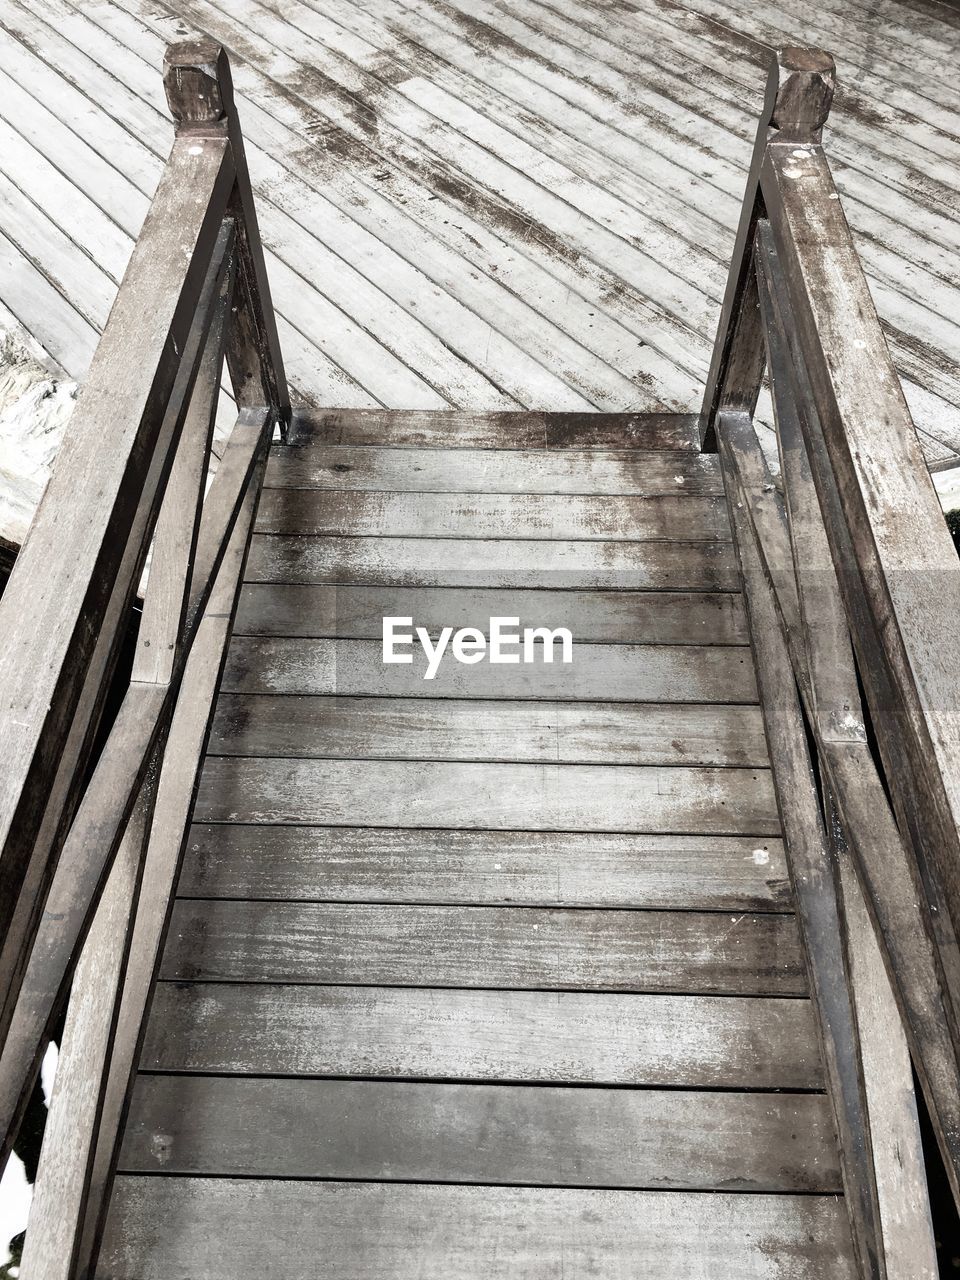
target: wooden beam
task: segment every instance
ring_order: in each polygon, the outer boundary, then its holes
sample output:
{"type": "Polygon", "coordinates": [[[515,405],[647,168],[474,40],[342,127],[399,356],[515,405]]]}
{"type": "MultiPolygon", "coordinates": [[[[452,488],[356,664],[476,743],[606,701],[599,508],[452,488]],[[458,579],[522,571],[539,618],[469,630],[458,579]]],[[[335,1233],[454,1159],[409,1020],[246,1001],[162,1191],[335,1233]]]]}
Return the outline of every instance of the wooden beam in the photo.
{"type": "MultiPolygon", "coordinates": [[[[960,1062],[957,1055],[957,1025],[947,989],[923,884],[905,849],[867,742],[853,724],[847,733],[830,733],[841,717],[822,687],[817,701],[809,677],[809,662],[803,641],[785,630],[780,610],[781,625],[805,709],[866,896],[954,1194],[960,1186],[960,1062]]],[[[754,455],[753,479],[767,474],[758,443],[735,431],[736,446],[728,435],[730,417],[721,419],[721,446],[730,456],[736,480],[731,499],[739,498],[747,522],[758,508],[752,484],[741,467],[741,457],[754,455]]],[[[845,708],[857,683],[850,653],[846,665],[829,674],[829,688],[839,692],[845,708]]],[[[759,542],[760,563],[773,592],[775,575],[765,561],[766,547],[759,542]]],[[[757,520],[751,526],[755,541],[765,526],[757,520]]],[[[839,665],[843,650],[832,650],[839,665]]]]}
{"type": "Polygon", "coordinates": [[[900,1280],[936,1280],[939,1272],[909,1050],[875,932],[837,811],[828,795],[827,805],[828,829],[839,874],[845,947],[861,1054],[887,1274],[900,1280]]]}
{"type": "MultiPolygon", "coordinates": [[[[0,933],[6,932],[44,815],[59,830],[59,823],[46,810],[101,634],[116,635],[138,573],[182,420],[167,414],[234,178],[233,165],[225,139],[176,143],[136,247],[43,498],[0,605],[0,629],[6,638],[0,657],[0,729],[5,765],[0,781],[0,933]],[[105,448],[105,424],[114,433],[105,448]]],[[[60,786],[56,799],[59,806],[70,806],[70,788],[60,786]]],[[[80,750],[87,735],[70,740],[80,750]]],[[[110,661],[103,662],[103,679],[109,677],[110,661]]],[[[69,761],[71,779],[79,762],[69,761]]]]}
{"type": "MultiPolygon", "coordinates": [[[[909,747],[909,721],[882,644],[847,523],[846,506],[837,487],[809,377],[799,348],[780,262],[771,236],[761,228],[758,246],[767,287],[769,317],[792,357],[786,363],[803,428],[804,442],[833,561],[840,569],[837,580],[858,659],[858,667],[881,745],[884,767],[890,785],[902,839],[907,843],[920,878],[914,895],[923,905],[924,933],[931,933],[940,954],[941,978],[953,1009],[947,1025],[959,1053],[960,1039],[955,1038],[960,1016],[956,993],[960,991],[960,956],[955,930],[943,900],[943,891],[922,836],[928,817],[924,804],[922,781],[915,777],[916,755],[909,747]]],[[[874,794],[883,796],[883,789],[877,778],[874,794]]]]}
{"type": "Polygon", "coordinates": [[[155,529],[149,573],[151,588],[146,598],[138,632],[132,679],[169,684],[184,630],[219,392],[224,346],[233,294],[235,229],[232,218],[224,220],[213,259],[219,264],[217,275],[211,281],[213,312],[181,437],[155,529]]]}
{"type": "Polygon", "coordinates": [[[218,137],[229,140],[237,181],[230,201],[238,232],[238,294],[227,345],[227,359],[238,407],[271,406],[285,435],[290,421],[290,402],[240,125],[234,98],[228,57],[222,46],[203,38],[170,44],[164,57],[164,84],[168,105],[177,125],[178,138],[218,137]]]}
{"type": "MultiPolygon", "coordinates": [[[[137,796],[151,752],[164,741],[183,663],[187,660],[198,629],[195,622],[187,627],[169,686],[140,681],[131,684],[96,771],[81,804],[60,858],[13,1012],[9,1034],[0,1054],[0,1131],[4,1136],[0,1160],[6,1160],[48,1030],[65,996],[68,981],[137,796]]],[[[207,527],[207,539],[220,534],[225,541],[232,533],[249,477],[265,441],[269,415],[261,409],[257,428],[252,430],[255,414],[246,411],[236,450],[244,457],[244,466],[226,468],[214,481],[208,501],[215,518],[207,527]],[[241,493],[224,492],[240,475],[241,493]]],[[[197,612],[205,606],[214,581],[193,581],[191,591],[197,612]]],[[[207,552],[204,560],[215,574],[220,558],[207,552]]],[[[154,589],[165,590],[163,582],[154,589]]]]}
{"type": "MultiPolygon", "coordinates": [[[[823,152],[815,145],[797,147],[776,142],[767,149],[760,180],[796,334],[820,426],[809,456],[822,509],[837,513],[826,525],[874,724],[901,826],[934,880],[933,902],[942,894],[954,938],[960,928],[960,690],[955,674],[960,670],[960,564],[940,509],[823,152]]],[[[955,960],[946,966],[955,1005],[960,1001],[960,981],[955,960]]]]}
{"type": "MultiPolygon", "coordinates": [[[[742,571],[748,618],[777,797],[797,913],[805,950],[824,1063],[837,1123],[845,1193],[860,1276],[874,1280],[886,1277],[879,1209],[856,1021],[841,939],[841,921],[835,872],[828,844],[791,661],[748,518],[735,501],[731,501],[731,516],[742,571]]],[[[720,457],[735,493],[735,465],[720,433],[720,457]]]]}
{"type": "Polygon", "coordinates": [[[820,50],[789,47],[779,50],[772,60],[737,233],[701,410],[701,439],[703,451],[717,452],[716,418],[721,409],[753,415],[764,371],[764,345],[753,266],[753,247],[757,219],[764,213],[760,174],[767,148],[772,137],[817,141],[830,109],[835,85],[835,63],[830,55],[820,50]]]}
{"type": "Polygon", "coordinates": [[[266,440],[261,430],[257,467],[247,481],[241,514],[236,523],[184,673],[160,770],[142,794],[116,859],[74,975],[53,1100],[36,1181],[21,1274],[34,1280],[69,1280],[76,1274],[86,1274],[107,1186],[125,1098],[171,897],[218,679],[233,618],[262,472],[266,440]]]}

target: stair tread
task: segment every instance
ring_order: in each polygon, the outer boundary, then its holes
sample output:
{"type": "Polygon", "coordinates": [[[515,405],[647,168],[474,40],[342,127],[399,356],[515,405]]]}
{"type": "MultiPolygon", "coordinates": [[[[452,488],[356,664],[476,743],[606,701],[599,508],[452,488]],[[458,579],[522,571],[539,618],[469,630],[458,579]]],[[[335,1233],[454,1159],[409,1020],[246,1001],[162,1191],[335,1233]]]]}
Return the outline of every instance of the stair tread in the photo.
{"type": "Polygon", "coordinates": [[[299,1280],[317,1276],[317,1242],[321,1242],[328,1273],[353,1280],[445,1280],[557,1280],[564,1275],[602,1275],[605,1280],[636,1280],[637,1275],[656,1275],[659,1280],[703,1280],[732,1275],[741,1280],[782,1280],[786,1259],[791,1280],[854,1280],[845,1204],[838,1196],[533,1188],[133,1176],[117,1178],[111,1220],[101,1260],[101,1274],[165,1280],[171,1275],[230,1280],[247,1272],[250,1257],[269,1257],[273,1274],[299,1280]],[[157,1239],[157,1222],[169,1228],[157,1239]]]}
{"type": "Polygon", "coordinates": [[[699,450],[699,414],[651,413],[550,412],[531,410],[492,412],[355,409],[351,410],[299,410],[295,413],[292,433],[300,445],[321,443],[332,445],[382,445],[416,447],[528,449],[533,448],[628,448],[664,450],[699,450]]]}

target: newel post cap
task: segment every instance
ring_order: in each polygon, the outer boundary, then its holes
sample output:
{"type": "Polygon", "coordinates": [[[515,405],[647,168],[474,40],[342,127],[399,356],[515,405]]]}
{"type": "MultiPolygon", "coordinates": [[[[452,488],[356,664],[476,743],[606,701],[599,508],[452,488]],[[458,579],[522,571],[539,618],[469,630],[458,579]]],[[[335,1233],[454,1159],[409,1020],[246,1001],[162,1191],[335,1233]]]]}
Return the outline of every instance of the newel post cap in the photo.
{"type": "Polygon", "coordinates": [[[772,127],[798,137],[818,138],[830,111],[836,83],[836,67],[832,55],[820,49],[787,46],[777,51],[771,66],[765,107],[768,120],[772,127]]]}
{"type": "Polygon", "coordinates": [[[201,39],[192,39],[168,45],[164,59],[164,87],[170,112],[178,125],[205,124],[214,123],[229,115],[233,108],[233,89],[228,57],[223,47],[212,41],[201,39]]]}

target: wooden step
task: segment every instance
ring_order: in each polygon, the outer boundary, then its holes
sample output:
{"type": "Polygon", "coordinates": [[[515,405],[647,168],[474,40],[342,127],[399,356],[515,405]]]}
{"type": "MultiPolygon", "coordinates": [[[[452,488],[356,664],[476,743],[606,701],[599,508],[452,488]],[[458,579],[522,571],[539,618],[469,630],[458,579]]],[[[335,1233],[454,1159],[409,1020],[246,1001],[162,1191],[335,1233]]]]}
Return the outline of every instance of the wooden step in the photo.
{"type": "Polygon", "coordinates": [[[717,460],[697,453],[694,421],[631,415],[399,413],[375,410],[302,416],[291,444],[273,449],[131,1103],[100,1272],[112,1280],[233,1279],[261,1257],[286,1280],[328,1275],[334,1280],[561,1280],[566,1277],[781,1280],[852,1276],[836,1140],[790,888],[717,460]],[[574,663],[465,666],[448,655],[430,681],[419,641],[410,665],[383,664],[382,617],[408,617],[430,633],[517,616],[520,626],[570,629],[574,663]]]}
{"type": "Polygon", "coordinates": [[[168,980],[356,984],[525,990],[665,991],[721,994],[806,995],[806,980],[795,919],[792,915],[675,911],[605,910],[423,905],[211,901],[194,899],[176,902],[159,976],[168,980]]]}
{"type": "Polygon", "coordinates": [[[140,1065],[146,1071],[198,1073],[621,1085],[702,1089],[799,1090],[822,1089],[823,1075],[810,1001],[798,998],[484,990],[163,981],[157,987],[140,1065]]]}
{"type": "Polygon", "coordinates": [[[544,833],[516,831],[248,825],[230,824],[192,826],[178,888],[180,896],[263,900],[415,902],[677,908],[739,912],[790,910],[791,899],[781,840],[762,837],[544,833]]]}
{"type": "Polygon", "coordinates": [[[490,616],[518,616],[520,626],[568,627],[575,642],[609,643],[722,645],[748,643],[740,593],[541,590],[485,588],[426,588],[347,585],[260,584],[248,582],[243,586],[234,634],[359,639],[381,639],[383,616],[411,616],[434,637],[443,626],[488,628],[490,616]]]}
{"type": "Polygon", "coordinates": [[[629,831],[679,833],[779,835],[779,822],[770,774],[760,769],[501,764],[342,760],[299,760],[209,757],[204,766],[195,809],[199,821],[433,827],[553,831],[629,831]]]}
{"type": "Polygon", "coordinates": [[[565,1186],[835,1193],[842,1190],[829,1101],[825,1095],[472,1085],[430,1083],[156,1075],[138,1077],[118,1167],[132,1173],[261,1177],[565,1186]]]}
{"type": "Polygon", "coordinates": [[[293,445],[272,450],[265,481],[267,488],[354,491],[549,494],[618,494],[644,496],[683,493],[720,496],[724,495],[717,456],[690,451],[660,452],[603,450],[503,450],[459,448],[399,448],[331,446],[310,442],[293,445]]]}
{"type": "Polygon", "coordinates": [[[756,686],[750,649],[746,646],[574,645],[572,662],[563,664],[559,645],[553,663],[463,665],[447,655],[430,681],[424,678],[429,663],[419,642],[410,646],[411,664],[385,665],[382,660],[382,641],[273,637],[235,637],[230,645],[221,687],[224,692],[250,694],[391,696],[395,697],[596,701],[708,703],[757,703],[756,686]]]}
{"type": "Polygon", "coordinates": [[[752,705],[510,701],[433,698],[223,695],[219,698],[207,750],[216,755],[409,759],[579,763],[767,766],[768,758],[760,710],[752,705]]]}
{"type": "Polygon", "coordinates": [[[731,534],[725,499],[718,497],[663,495],[657,497],[478,493],[392,493],[357,491],[350,493],[276,488],[263,491],[257,515],[256,532],[287,535],[331,535],[463,539],[520,539],[640,541],[663,540],[692,541],[730,541],[731,534]]]}
{"type": "Polygon", "coordinates": [[[562,540],[376,537],[304,537],[258,534],[251,541],[245,580],[309,584],[329,582],[365,585],[542,588],[565,590],[739,590],[739,579],[729,542],[670,542],[578,541],[562,540]]]}
{"type": "Polygon", "coordinates": [[[296,448],[324,445],[366,445],[402,447],[517,449],[586,449],[699,450],[699,414],[511,411],[506,412],[353,410],[300,410],[295,411],[291,435],[296,448]]]}
{"type": "Polygon", "coordinates": [[[249,1273],[250,1259],[269,1258],[271,1274],[289,1280],[316,1280],[318,1251],[322,1251],[324,1275],[332,1280],[566,1280],[593,1275],[608,1280],[636,1280],[639,1275],[665,1280],[785,1280],[854,1280],[845,1204],[836,1196],[573,1189],[133,1176],[118,1177],[99,1273],[117,1280],[159,1280],[201,1276],[206,1280],[233,1280],[249,1273]]]}

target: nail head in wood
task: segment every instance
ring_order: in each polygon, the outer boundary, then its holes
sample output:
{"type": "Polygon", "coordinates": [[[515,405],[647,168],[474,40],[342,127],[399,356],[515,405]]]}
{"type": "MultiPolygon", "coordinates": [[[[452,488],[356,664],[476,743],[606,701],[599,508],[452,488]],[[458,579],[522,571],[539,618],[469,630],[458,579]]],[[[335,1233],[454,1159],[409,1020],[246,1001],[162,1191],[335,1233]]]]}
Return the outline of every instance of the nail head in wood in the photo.
{"type": "Polygon", "coordinates": [[[772,127],[798,137],[818,139],[831,107],[836,83],[836,69],[833,57],[822,49],[812,48],[786,47],[778,51],[771,66],[766,105],[768,118],[772,127]]]}
{"type": "Polygon", "coordinates": [[[233,89],[228,57],[222,46],[207,40],[190,40],[169,45],[164,58],[164,86],[169,109],[177,125],[206,124],[215,123],[228,115],[233,108],[233,89]]]}

